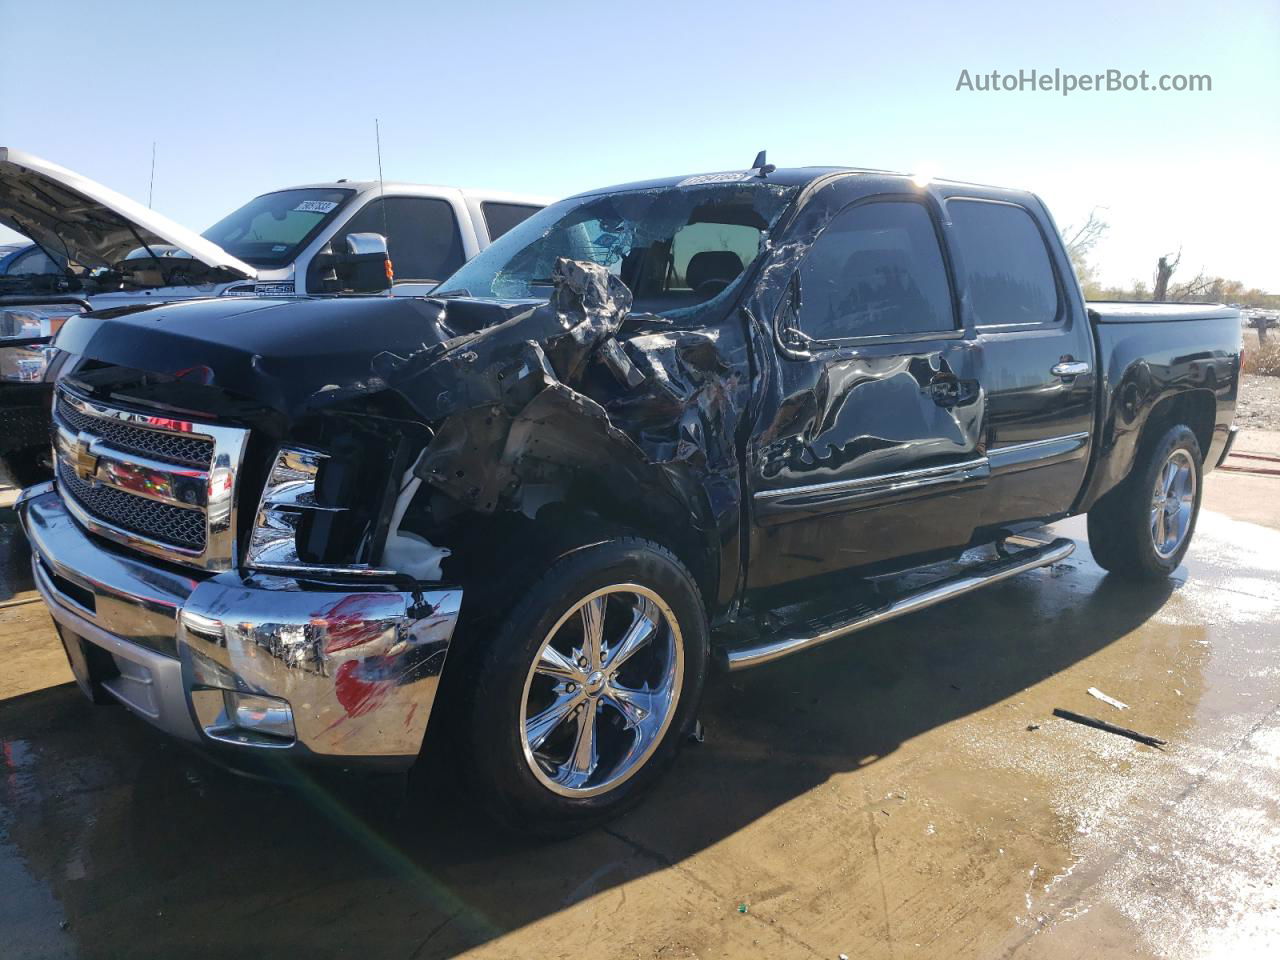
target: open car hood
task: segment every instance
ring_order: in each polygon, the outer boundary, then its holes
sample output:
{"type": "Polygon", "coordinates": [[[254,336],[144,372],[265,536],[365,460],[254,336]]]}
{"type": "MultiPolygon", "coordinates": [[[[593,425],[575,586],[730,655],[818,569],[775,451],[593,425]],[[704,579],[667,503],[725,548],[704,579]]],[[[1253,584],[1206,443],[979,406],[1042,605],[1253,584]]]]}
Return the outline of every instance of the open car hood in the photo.
{"type": "Polygon", "coordinates": [[[114,266],[140,247],[151,246],[157,257],[172,256],[174,247],[231,280],[256,278],[256,270],[208,240],[116,192],[63,167],[15,149],[0,146],[0,222],[37,242],[52,257],[63,258],[88,269],[114,266]]]}

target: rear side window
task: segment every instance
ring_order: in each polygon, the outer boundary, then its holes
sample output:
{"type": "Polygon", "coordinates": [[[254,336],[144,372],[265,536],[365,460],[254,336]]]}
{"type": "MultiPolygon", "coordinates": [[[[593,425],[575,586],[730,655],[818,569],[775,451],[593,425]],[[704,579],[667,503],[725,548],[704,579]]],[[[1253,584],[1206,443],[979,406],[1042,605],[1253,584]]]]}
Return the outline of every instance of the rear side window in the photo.
{"type": "Polygon", "coordinates": [[[541,207],[533,205],[493,202],[482,202],[481,206],[491,242],[538,211],[541,207]]]}
{"type": "Polygon", "coordinates": [[[799,330],[817,340],[833,340],[853,337],[903,335],[955,330],[951,294],[939,242],[930,214],[922,204],[908,201],[881,201],[849,207],[835,216],[815,242],[799,269],[799,330]]]}
{"type": "Polygon", "coordinates": [[[1053,323],[1058,316],[1059,298],[1055,276],[1043,236],[1028,210],[1013,204],[972,200],[950,200],[948,207],[977,323],[981,326],[1053,323]]]}
{"type": "Polygon", "coordinates": [[[445,200],[421,197],[388,197],[373,200],[355,214],[343,228],[334,246],[335,250],[345,249],[345,236],[350,233],[370,232],[385,235],[397,281],[422,280],[440,281],[452,273],[465,261],[461,237],[452,206],[445,200]]]}

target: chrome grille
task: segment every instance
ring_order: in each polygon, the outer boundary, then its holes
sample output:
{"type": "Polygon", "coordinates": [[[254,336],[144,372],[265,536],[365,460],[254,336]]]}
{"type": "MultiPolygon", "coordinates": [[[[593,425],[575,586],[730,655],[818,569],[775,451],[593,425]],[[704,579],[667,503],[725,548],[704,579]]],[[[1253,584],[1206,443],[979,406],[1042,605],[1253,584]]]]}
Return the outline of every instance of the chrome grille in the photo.
{"type": "Polygon", "coordinates": [[[86,529],[139,551],[206,570],[226,570],[235,566],[235,483],[249,432],[241,428],[201,423],[101,405],[60,385],[55,406],[54,449],[57,482],[68,508],[86,529]]]}
{"type": "Polygon", "coordinates": [[[207,536],[205,512],[179,508],[156,502],[116,489],[84,481],[60,460],[57,466],[57,476],[65,492],[74,498],[94,516],[120,528],[188,550],[202,552],[205,548],[207,536]]]}
{"type": "Polygon", "coordinates": [[[82,412],[63,396],[59,396],[57,410],[59,419],[74,432],[88,432],[121,449],[180,464],[208,468],[211,463],[214,445],[212,439],[157,429],[132,426],[122,421],[99,418],[82,412]]]}

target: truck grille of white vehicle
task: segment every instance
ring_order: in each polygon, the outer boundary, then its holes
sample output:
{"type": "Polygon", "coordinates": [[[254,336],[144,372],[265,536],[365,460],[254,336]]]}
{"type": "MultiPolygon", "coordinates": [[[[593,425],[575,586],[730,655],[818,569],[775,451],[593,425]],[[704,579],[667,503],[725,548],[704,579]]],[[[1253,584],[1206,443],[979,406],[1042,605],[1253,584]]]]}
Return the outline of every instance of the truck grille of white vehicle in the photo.
{"type": "Polygon", "coordinates": [[[247,434],[244,429],[101,405],[60,386],[55,406],[54,449],[57,483],[70,510],[88,530],[144,553],[207,570],[231,569],[235,564],[235,487],[247,434]]]}

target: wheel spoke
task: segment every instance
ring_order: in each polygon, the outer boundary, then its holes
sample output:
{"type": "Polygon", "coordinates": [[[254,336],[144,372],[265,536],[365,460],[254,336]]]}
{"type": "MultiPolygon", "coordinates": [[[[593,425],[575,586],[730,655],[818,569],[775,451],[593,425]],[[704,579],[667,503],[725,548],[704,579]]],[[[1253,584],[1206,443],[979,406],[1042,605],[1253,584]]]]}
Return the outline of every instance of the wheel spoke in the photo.
{"type": "Polygon", "coordinates": [[[1163,550],[1167,535],[1166,511],[1161,507],[1156,513],[1156,520],[1154,536],[1154,541],[1158,549],[1163,550]]]}
{"type": "Polygon", "coordinates": [[[635,689],[611,685],[605,694],[605,700],[623,716],[627,727],[633,729],[640,728],[655,718],[661,719],[660,713],[665,703],[665,694],[661,691],[653,691],[646,689],[635,689]]]}
{"type": "Polygon", "coordinates": [[[1165,466],[1163,481],[1163,491],[1166,496],[1170,495],[1179,472],[1179,466],[1171,459],[1165,466]]]}
{"type": "Polygon", "coordinates": [[[578,711],[578,726],[572,751],[557,779],[563,782],[570,780],[577,786],[581,786],[594,772],[598,759],[596,744],[596,725],[597,703],[589,700],[578,711]]]}
{"type": "Polygon", "coordinates": [[[526,721],[525,727],[527,742],[531,751],[537,751],[546,740],[566,719],[575,708],[587,698],[579,688],[575,693],[562,695],[555,702],[532,718],[526,721]]]}
{"type": "Polygon", "coordinates": [[[611,649],[605,662],[605,669],[616,670],[624,664],[654,636],[660,615],[655,603],[642,596],[634,611],[632,622],[616,648],[611,649]]]}
{"type": "Polygon", "coordinates": [[[606,601],[605,597],[596,597],[583,604],[580,610],[583,632],[583,643],[582,654],[588,661],[587,671],[601,669],[605,607],[606,601]]]}
{"type": "Polygon", "coordinates": [[[584,672],[571,660],[547,643],[543,649],[535,669],[536,673],[565,681],[581,683],[585,676],[584,672]]]}

